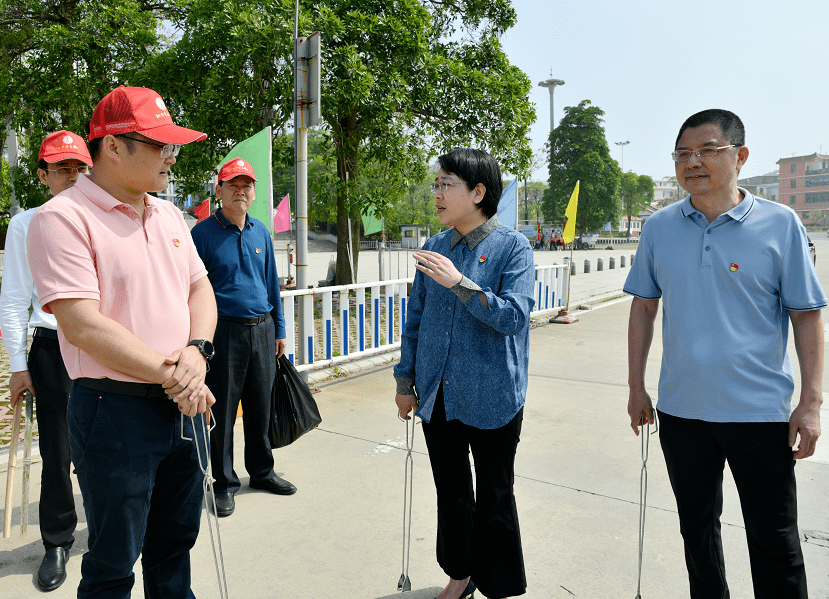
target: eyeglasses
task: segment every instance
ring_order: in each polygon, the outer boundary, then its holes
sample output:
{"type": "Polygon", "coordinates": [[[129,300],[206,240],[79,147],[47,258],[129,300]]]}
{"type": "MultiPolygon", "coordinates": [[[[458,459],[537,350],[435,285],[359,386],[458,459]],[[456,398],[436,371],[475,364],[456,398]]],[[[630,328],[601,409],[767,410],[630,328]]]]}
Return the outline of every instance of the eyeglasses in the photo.
{"type": "Polygon", "coordinates": [[[59,167],[55,169],[47,169],[48,172],[55,173],[60,176],[69,176],[75,173],[84,174],[88,174],[89,170],[88,165],[79,165],[81,166],[69,167],[59,167]]]}
{"type": "Polygon", "coordinates": [[[439,190],[442,192],[448,191],[446,190],[454,184],[446,182],[442,182],[440,183],[435,183],[430,185],[430,190],[434,193],[439,190]]]}
{"type": "Polygon", "coordinates": [[[178,155],[181,145],[177,144],[163,144],[147,141],[124,135],[120,135],[120,137],[146,144],[161,149],[161,158],[166,159],[172,156],[174,157],[178,155]]]}
{"type": "Polygon", "coordinates": [[[688,161],[693,153],[699,158],[704,159],[712,159],[717,155],[718,151],[734,147],[741,147],[737,145],[734,144],[720,147],[706,147],[700,148],[694,151],[686,150],[680,150],[672,152],[671,155],[672,159],[676,162],[681,163],[688,161]]]}

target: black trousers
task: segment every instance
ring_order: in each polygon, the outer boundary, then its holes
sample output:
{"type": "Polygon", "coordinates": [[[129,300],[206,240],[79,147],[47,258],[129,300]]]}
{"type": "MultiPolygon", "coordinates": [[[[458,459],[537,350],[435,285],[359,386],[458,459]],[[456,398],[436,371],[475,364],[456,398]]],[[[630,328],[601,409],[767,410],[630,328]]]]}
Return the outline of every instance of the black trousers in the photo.
{"type": "Polygon", "coordinates": [[[510,597],[524,594],[527,587],[516,504],[513,490],[515,457],[523,419],[523,407],[506,426],[491,430],[482,430],[454,420],[447,422],[441,386],[429,423],[422,423],[437,492],[438,513],[437,560],[446,574],[457,580],[470,577],[487,597],[510,597]],[[470,447],[474,458],[476,483],[474,492],[469,457],[470,447]]]}
{"type": "Polygon", "coordinates": [[[71,548],[77,523],[77,517],[70,474],[70,451],[67,421],[67,409],[71,380],[68,375],[61,354],[58,340],[37,335],[33,340],[28,357],[28,366],[32,379],[36,398],[39,445],[43,462],[39,511],[40,530],[45,550],[57,547],[71,548]]]}
{"type": "Polygon", "coordinates": [[[245,439],[244,462],[251,481],[262,481],[274,475],[274,460],[268,436],[271,406],[271,393],[276,371],[275,342],[275,325],[270,316],[262,323],[251,326],[219,319],[213,340],[216,356],[211,362],[205,381],[217,400],[212,409],[216,425],[210,436],[211,444],[211,460],[215,493],[236,492],[242,486],[234,470],[233,429],[240,399],[243,411],[243,426],[245,439]]]}
{"type": "Polygon", "coordinates": [[[798,534],[795,465],[788,442],[788,423],[715,423],[675,417],[660,412],[660,440],[671,484],[676,498],[690,582],[691,599],[726,599],[730,597],[726,577],[721,538],[722,488],[724,465],[727,460],[739,494],[746,531],[755,599],[804,599],[808,597],[804,563],[798,534]]]}

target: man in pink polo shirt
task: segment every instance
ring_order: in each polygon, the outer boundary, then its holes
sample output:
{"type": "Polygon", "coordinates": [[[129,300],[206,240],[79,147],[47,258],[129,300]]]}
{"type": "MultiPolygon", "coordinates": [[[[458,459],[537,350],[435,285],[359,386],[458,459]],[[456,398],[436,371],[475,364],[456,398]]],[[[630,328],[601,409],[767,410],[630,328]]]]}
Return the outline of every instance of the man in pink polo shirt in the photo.
{"type": "Polygon", "coordinates": [[[201,474],[194,443],[181,437],[194,438],[202,430],[185,417],[203,413],[214,400],[204,382],[217,315],[213,292],[179,209],[148,194],[167,187],[168,173],[182,144],[205,139],[205,134],[174,125],[161,97],[150,89],[118,87],[96,106],[87,139],[95,167],[92,174],[45,204],[31,222],[28,238],[29,260],[42,308],[56,316],[61,350],[72,383],[68,412],[71,455],[82,493],[89,532],[88,551],[83,558],[78,597],[130,597],[134,581],[133,566],[141,554],[145,597],[191,598],[189,552],[197,538],[202,498],[201,474]]]}

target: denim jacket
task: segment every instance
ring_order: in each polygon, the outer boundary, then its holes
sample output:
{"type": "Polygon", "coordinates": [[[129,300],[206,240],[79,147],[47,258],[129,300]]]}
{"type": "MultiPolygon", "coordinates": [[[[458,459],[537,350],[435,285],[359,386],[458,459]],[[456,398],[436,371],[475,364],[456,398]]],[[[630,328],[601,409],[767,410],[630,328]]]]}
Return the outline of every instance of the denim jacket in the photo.
{"type": "Polygon", "coordinates": [[[524,405],[527,385],[530,313],[534,304],[535,269],[532,250],[525,236],[498,223],[496,216],[462,238],[453,228],[429,239],[423,248],[449,257],[464,276],[463,281],[452,290],[445,288],[420,271],[416,273],[408,306],[406,326],[402,336],[401,359],[394,369],[398,393],[412,394],[414,386],[419,397],[417,415],[429,422],[438,390],[442,383],[447,420],[457,419],[466,424],[481,429],[493,429],[506,425],[524,405]],[[478,295],[478,289],[486,295],[488,307],[484,307],[478,295]]]}

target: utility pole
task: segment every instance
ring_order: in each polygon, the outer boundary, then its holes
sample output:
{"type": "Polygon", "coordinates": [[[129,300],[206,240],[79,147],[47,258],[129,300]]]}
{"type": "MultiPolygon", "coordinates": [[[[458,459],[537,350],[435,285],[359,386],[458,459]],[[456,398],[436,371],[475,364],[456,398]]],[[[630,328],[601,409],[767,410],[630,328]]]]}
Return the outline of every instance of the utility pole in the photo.
{"type": "MultiPolygon", "coordinates": [[[[297,289],[308,290],[307,278],[308,262],[308,227],[307,178],[308,156],[307,151],[308,127],[320,125],[320,35],[318,31],[307,37],[299,37],[298,30],[299,0],[295,4],[294,100],[295,170],[296,187],[297,255],[296,275],[297,289]]],[[[296,354],[299,364],[311,363],[313,359],[313,296],[306,295],[301,297],[298,308],[298,336],[299,346],[296,354]]]]}
{"type": "MultiPolygon", "coordinates": [[[[630,141],[625,141],[623,142],[615,142],[615,146],[616,145],[621,147],[621,168],[622,174],[624,177],[624,147],[630,144],[630,141]]],[[[631,222],[630,220],[632,215],[628,214],[627,236],[630,237],[630,232],[631,222]]],[[[610,234],[611,244],[612,246],[612,222],[611,224],[611,229],[610,234]]],[[[624,203],[624,194],[623,196],[623,205],[624,203]]]]}

